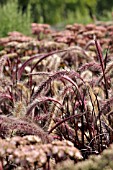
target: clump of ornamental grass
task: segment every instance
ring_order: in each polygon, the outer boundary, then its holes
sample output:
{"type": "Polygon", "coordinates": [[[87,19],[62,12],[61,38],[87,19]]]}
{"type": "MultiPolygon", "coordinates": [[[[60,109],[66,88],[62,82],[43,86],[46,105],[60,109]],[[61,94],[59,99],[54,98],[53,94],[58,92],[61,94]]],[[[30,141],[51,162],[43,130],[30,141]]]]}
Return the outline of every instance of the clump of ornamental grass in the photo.
{"type": "MultiPolygon", "coordinates": [[[[78,161],[78,154],[82,158],[86,159],[92,154],[97,155],[101,154],[105,149],[109,147],[113,140],[113,121],[112,117],[113,109],[112,105],[113,101],[113,88],[112,83],[113,79],[112,72],[112,43],[106,42],[105,44],[109,48],[105,51],[101,50],[105,48],[103,39],[105,35],[109,40],[112,31],[110,26],[101,26],[103,27],[89,25],[85,26],[81,25],[75,25],[66,27],[66,31],[59,32],[45,32],[51,28],[46,25],[35,25],[35,36],[38,30],[40,34],[47,34],[46,38],[41,39],[41,36],[37,39],[31,37],[27,37],[20,33],[16,32],[10,33],[7,38],[0,39],[0,42],[3,49],[0,54],[0,132],[1,143],[4,143],[3,149],[1,153],[1,165],[5,168],[12,168],[35,169],[41,167],[45,170],[49,170],[59,162],[69,159],[74,161],[70,167],[75,168],[75,163],[78,161]],[[40,144],[38,142],[31,142],[31,143],[24,141],[27,135],[35,135],[35,137],[29,137],[32,139],[36,138],[40,139],[40,144]],[[15,142],[9,143],[15,139],[24,143],[25,144],[15,142]],[[105,30],[110,30],[110,35],[106,35],[105,30]],[[10,147],[14,147],[13,148],[10,152],[10,147]],[[95,33],[97,38],[93,37],[95,33]],[[15,155],[12,153],[15,149],[15,155]],[[102,35],[100,30],[103,30],[102,35]],[[4,150],[5,147],[9,149],[4,150]]],[[[89,169],[89,164],[95,168],[95,164],[92,165],[92,160],[88,160],[90,163],[84,162],[84,163],[89,169]]]]}

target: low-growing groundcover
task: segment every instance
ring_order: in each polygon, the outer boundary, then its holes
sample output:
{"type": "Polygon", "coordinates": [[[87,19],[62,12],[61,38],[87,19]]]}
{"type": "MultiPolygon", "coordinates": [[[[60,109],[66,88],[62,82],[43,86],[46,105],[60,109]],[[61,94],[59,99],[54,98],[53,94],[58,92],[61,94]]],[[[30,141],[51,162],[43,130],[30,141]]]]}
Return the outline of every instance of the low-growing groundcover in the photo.
{"type": "Polygon", "coordinates": [[[95,169],[104,169],[109,170],[113,169],[112,161],[113,157],[112,151],[113,149],[112,142],[113,144],[113,109],[112,105],[113,101],[113,63],[112,59],[113,51],[113,27],[111,22],[107,23],[98,23],[98,25],[91,24],[85,25],[79,24],[67,25],[64,31],[56,31],[51,28],[50,25],[32,23],[32,32],[33,36],[29,37],[17,32],[10,32],[7,37],[0,39],[0,125],[0,169],[14,169],[21,170],[28,169],[32,170],[39,169],[43,170],[62,169],[88,169],[86,170],[95,169]]]}

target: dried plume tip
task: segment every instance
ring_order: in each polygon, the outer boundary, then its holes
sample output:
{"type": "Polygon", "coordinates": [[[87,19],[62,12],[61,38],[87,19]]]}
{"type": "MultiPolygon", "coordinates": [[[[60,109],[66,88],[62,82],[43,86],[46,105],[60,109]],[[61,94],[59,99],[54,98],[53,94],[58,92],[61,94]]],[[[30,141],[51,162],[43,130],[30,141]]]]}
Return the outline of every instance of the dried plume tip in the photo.
{"type": "Polygon", "coordinates": [[[28,135],[36,135],[40,137],[43,143],[47,143],[52,141],[52,137],[45,132],[44,131],[43,129],[34,123],[33,122],[29,122],[25,120],[22,120],[17,118],[4,116],[2,115],[0,115],[0,125],[1,135],[5,137],[11,136],[14,135],[14,136],[17,135],[21,136],[25,135],[23,136],[28,135]]]}

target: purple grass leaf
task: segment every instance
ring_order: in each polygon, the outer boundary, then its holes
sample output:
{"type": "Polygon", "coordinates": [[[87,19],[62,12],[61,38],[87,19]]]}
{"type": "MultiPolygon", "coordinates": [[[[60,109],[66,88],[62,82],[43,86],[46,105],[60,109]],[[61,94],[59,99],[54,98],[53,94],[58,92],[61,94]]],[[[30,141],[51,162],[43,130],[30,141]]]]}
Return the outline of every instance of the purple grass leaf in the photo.
{"type": "Polygon", "coordinates": [[[49,133],[53,133],[51,132],[63,123],[68,120],[75,118],[79,118],[85,114],[86,113],[82,113],[80,114],[69,116],[69,117],[62,120],[58,122],[50,129],[48,133],[51,134],[49,133]]]}
{"type": "Polygon", "coordinates": [[[61,53],[62,52],[66,52],[67,51],[76,49],[76,47],[72,47],[70,48],[66,48],[68,49],[54,51],[46,54],[38,54],[34,56],[33,56],[22,64],[22,66],[18,69],[17,76],[18,80],[20,80],[23,72],[26,66],[33,60],[39,57],[39,59],[37,63],[32,67],[31,71],[31,73],[34,69],[39,63],[40,62],[44,59],[46,59],[48,57],[53,55],[54,54],[61,53]]]}
{"type": "Polygon", "coordinates": [[[101,67],[102,67],[102,71],[105,85],[105,87],[106,99],[110,98],[109,97],[108,94],[107,83],[108,85],[107,80],[105,74],[105,67],[104,63],[103,56],[100,44],[95,38],[95,43],[98,55],[101,67]]]}
{"type": "Polygon", "coordinates": [[[22,65],[18,70],[17,74],[17,78],[19,81],[25,68],[31,61],[41,56],[40,54],[33,56],[22,64],[22,65]]]}
{"type": "Polygon", "coordinates": [[[104,69],[104,63],[102,51],[101,47],[99,42],[95,39],[95,43],[98,55],[99,59],[102,69],[103,71],[104,69]]]}
{"type": "Polygon", "coordinates": [[[90,40],[86,45],[84,49],[85,50],[86,50],[90,47],[88,46],[94,45],[94,41],[92,40],[90,40]]]}
{"type": "Polygon", "coordinates": [[[63,75],[65,76],[60,77],[68,81],[74,86],[75,86],[79,94],[81,99],[83,99],[81,97],[81,93],[78,86],[72,79],[67,76],[63,75]]]}
{"type": "Polygon", "coordinates": [[[13,101],[13,99],[9,94],[3,93],[0,92],[0,102],[2,102],[4,100],[9,99],[7,100],[13,101]]]}
{"type": "Polygon", "coordinates": [[[57,100],[51,97],[43,97],[36,99],[31,103],[29,104],[27,110],[26,115],[29,115],[35,106],[39,104],[39,103],[43,103],[49,101],[54,102],[58,104],[62,107],[62,104],[57,100]]]}

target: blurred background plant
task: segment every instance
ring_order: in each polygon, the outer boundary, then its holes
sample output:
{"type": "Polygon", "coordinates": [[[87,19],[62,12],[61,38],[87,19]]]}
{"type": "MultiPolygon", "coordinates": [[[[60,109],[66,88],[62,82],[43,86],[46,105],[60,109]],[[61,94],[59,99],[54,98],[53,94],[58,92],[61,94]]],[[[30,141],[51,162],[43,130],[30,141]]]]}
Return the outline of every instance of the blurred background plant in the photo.
{"type": "Polygon", "coordinates": [[[23,13],[20,11],[18,11],[18,5],[17,1],[9,0],[2,1],[4,0],[0,1],[0,17],[1,15],[0,20],[0,37],[8,35],[7,34],[7,33],[13,30],[19,31],[26,34],[30,34],[30,27],[31,19],[30,12],[30,8],[28,8],[25,14],[21,14],[23,13]]]}
{"type": "Polygon", "coordinates": [[[97,20],[101,20],[105,21],[112,20],[113,2],[112,0],[102,0],[104,1],[98,0],[91,0],[93,1],[87,0],[62,0],[64,1],[58,0],[56,1],[54,0],[6,0],[0,0],[0,37],[4,36],[9,32],[14,30],[19,31],[26,34],[30,34],[30,25],[32,22],[41,23],[46,23],[51,24],[56,27],[61,28],[65,26],[66,24],[81,23],[85,24],[93,22],[96,22],[97,20]]]}

